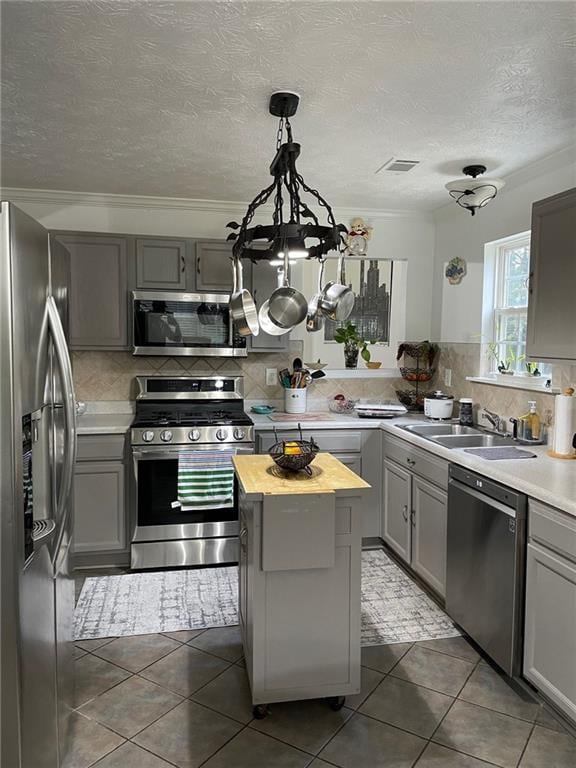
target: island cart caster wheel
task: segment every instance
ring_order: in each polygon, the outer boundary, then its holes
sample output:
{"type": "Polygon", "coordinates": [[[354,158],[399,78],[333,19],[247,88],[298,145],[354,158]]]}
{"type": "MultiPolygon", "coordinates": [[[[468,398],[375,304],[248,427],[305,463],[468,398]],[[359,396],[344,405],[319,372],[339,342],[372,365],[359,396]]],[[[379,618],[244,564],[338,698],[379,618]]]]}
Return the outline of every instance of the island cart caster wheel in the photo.
{"type": "Polygon", "coordinates": [[[269,712],[268,705],[264,704],[259,705],[255,705],[253,708],[253,716],[255,719],[262,720],[267,716],[269,712]]]}
{"type": "Polygon", "coordinates": [[[341,710],[344,705],[345,701],[345,697],[333,697],[328,699],[329,706],[333,711],[337,711],[341,710]]]}

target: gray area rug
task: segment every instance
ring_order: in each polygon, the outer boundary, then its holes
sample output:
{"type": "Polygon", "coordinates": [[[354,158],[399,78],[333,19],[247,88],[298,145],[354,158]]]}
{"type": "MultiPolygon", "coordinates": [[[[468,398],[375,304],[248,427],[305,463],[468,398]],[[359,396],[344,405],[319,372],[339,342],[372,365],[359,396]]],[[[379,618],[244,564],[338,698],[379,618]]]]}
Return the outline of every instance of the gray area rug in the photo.
{"type": "MultiPolygon", "coordinates": [[[[75,639],[80,640],[104,637],[114,637],[207,628],[237,624],[238,579],[236,566],[209,569],[127,574],[86,578],[75,610],[75,639]]],[[[401,568],[380,549],[362,552],[362,645],[376,645],[451,637],[461,634],[451,620],[401,568]]]]}

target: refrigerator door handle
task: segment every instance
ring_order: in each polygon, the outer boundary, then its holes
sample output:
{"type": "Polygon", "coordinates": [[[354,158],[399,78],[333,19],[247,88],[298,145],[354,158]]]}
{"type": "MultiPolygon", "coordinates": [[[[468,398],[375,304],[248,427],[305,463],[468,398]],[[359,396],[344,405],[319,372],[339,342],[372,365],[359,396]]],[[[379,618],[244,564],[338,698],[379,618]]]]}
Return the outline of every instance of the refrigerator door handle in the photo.
{"type": "Polygon", "coordinates": [[[64,331],[54,298],[50,295],[47,299],[47,310],[49,327],[54,345],[56,360],[61,373],[64,415],[65,415],[66,433],[63,468],[60,487],[57,496],[56,520],[59,528],[55,553],[59,549],[69,513],[69,501],[76,458],[76,420],[75,397],[72,374],[72,368],[64,331]]]}

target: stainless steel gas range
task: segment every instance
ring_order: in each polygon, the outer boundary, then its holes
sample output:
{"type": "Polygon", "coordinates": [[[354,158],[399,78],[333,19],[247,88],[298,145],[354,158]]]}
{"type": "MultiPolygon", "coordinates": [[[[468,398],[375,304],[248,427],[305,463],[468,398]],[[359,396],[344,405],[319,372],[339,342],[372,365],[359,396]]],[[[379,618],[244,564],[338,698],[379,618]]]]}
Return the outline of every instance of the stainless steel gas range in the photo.
{"type": "Polygon", "coordinates": [[[254,453],[254,426],[244,410],[242,377],[212,375],[172,377],[161,376],[137,377],[136,415],[131,430],[133,477],[132,498],[135,509],[131,551],[131,568],[140,569],[209,565],[238,562],[238,496],[236,482],[231,476],[232,458],[236,453],[254,453]]]}

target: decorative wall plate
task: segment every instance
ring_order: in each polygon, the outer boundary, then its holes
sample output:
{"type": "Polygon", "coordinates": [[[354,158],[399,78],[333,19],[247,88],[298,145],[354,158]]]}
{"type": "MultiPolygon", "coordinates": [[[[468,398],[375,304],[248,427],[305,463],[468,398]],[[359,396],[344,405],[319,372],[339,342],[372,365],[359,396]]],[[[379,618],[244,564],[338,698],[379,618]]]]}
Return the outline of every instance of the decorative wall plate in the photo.
{"type": "Polygon", "coordinates": [[[449,261],[446,267],[445,275],[451,285],[456,285],[460,283],[465,275],[466,275],[467,269],[466,261],[460,257],[455,257],[449,261]]]}

